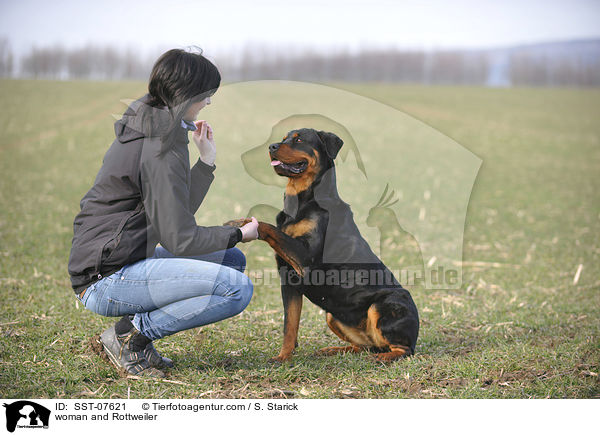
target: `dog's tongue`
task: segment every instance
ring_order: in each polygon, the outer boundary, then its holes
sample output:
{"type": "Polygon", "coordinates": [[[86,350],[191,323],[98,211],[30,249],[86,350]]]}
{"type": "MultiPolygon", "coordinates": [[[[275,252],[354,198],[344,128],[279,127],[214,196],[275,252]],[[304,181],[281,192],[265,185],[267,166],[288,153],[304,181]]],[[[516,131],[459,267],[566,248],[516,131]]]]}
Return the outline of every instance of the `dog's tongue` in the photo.
{"type": "Polygon", "coordinates": [[[276,166],[281,164],[283,162],[276,160],[272,160],[271,162],[271,166],[276,166]]]}

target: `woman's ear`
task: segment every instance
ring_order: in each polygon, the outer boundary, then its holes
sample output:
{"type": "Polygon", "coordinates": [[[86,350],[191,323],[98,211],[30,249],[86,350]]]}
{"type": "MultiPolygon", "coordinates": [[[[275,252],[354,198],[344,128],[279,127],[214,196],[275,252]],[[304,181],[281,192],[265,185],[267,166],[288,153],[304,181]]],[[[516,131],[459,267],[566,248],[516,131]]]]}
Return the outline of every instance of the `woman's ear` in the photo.
{"type": "Polygon", "coordinates": [[[321,140],[325,147],[325,149],[329,157],[333,159],[336,157],[344,142],[336,135],[332,133],[323,131],[318,131],[317,134],[321,140]]]}

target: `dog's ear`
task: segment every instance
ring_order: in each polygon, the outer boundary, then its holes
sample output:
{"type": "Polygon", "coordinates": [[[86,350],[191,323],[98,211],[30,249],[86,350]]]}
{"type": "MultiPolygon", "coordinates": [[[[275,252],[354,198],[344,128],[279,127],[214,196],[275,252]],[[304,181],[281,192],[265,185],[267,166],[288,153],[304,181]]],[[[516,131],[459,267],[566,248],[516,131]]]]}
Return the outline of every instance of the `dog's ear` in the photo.
{"type": "Polygon", "coordinates": [[[323,131],[318,131],[317,134],[321,140],[325,147],[325,149],[330,158],[334,159],[337,155],[343,144],[343,141],[336,135],[332,133],[323,131]]]}

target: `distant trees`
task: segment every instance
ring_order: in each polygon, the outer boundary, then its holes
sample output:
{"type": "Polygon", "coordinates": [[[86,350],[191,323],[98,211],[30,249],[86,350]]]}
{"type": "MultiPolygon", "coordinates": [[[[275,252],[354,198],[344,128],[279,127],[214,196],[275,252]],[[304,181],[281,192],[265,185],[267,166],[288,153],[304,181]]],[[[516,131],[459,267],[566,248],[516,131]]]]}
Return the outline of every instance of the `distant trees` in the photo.
{"type": "MultiPolygon", "coordinates": [[[[273,79],[312,81],[364,81],[503,86],[600,86],[600,41],[578,41],[570,43],[540,44],[532,46],[490,50],[451,50],[429,51],[386,49],[364,49],[354,53],[339,50],[326,53],[306,49],[265,47],[258,45],[248,45],[241,51],[213,57],[226,81],[273,79]]],[[[153,63],[160,53],[146,58],[132,49],[120,49],[110,46],[89,45],[68,49],[61,46],[33,47],[20,61],[16,76],[34,78],[115,80],[128,79],[147,80],[153,63]]],[[[0,38],[0,76],[10,76],[15,68],[8,40],[0,38]]]]}
{"type": "Polygon", "coordinates": [[[324,54],[309,52],[298,53],[245,51],[240,55],[241,62],[217,62],[228,81],[272,79],[319,81],[371,81],[434,84],[503,86],[517,85],[522,86],[600,86],[600,43],[584,43],[578,44],[551,44],[536,46],[489,50],[475,50],[411,51],[366,49],[354,54],[343,52],[324,54]]]}
{"type": "Polygon", "coordinates": [[[13,69],[13,57],[12,52],[10,48],[9,42],[7,38],[0,38],[0,77],[4,77],[11,76],[13,69]]]}
{"type": "Polygon", "coordinates": [[[600,86],[600,58],[585,56],[553,56],[546,53],[534,54],[527,52],[517,52],[512,54],[510,61],[510,79],[512,84],[517,85],[566,86],[570,85],[585,86],[600,86]]]}
{"type": "Polygon", "coordinates": [[[63,69],[66,58],[66,53],[60,46],[43,48],[33,47],[30,53],[22,59],[22,73],[27,76],[35,78],[61,78],[61,73],[63,69]]]}
{"type": "Polygon", "coordinates": [[[107,80],[130,79],[146,79],[152,64],[149,60],[144,61],[135,53],[130,50],[119,50],[110,46],[103,47],[88,45],[83,47],[74,49],[66,49],[61,46],[44,47],[44,48],[33,47],[29,53],[22,58],[20,76],[34,78],[65,79],[86,79],[107,80]]]}

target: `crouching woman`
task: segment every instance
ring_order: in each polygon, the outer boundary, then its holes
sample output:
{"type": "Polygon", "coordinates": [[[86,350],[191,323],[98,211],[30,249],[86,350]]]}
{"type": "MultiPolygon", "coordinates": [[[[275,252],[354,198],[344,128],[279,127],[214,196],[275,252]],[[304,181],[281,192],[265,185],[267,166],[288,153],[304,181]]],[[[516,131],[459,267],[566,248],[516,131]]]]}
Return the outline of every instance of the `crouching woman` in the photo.
{"type": "Polygon", "coordinates": [[[93,185],[80,202],[81,211],[74,219],[74,233],[68,268],[74,292],[86,308],[102,316],[122,317],[99,336],[100,348],[117,367],[137,376],[165,377],[164,370],[174,365],[171,360],[160,355],[153,345],[153,341],[178,332],[223,320],[242,312],[251,300],[253,285],[243,272],[246,264],[244,254],[234,246],[257,238],[257,223],[255,219],[241,228],[226,226],[198,226],[194,218],[214,178],[216,148],[211,127],[205,121],[195,121],[199,111],[209,104],[220,83],[220,75],[216,67],[201,54],[175,49],[162,54],[152,69],[147,94],[131,104],[121,119],[115,123],[116,138],[107,152],[93,185]],[[188,131],[200,152],[200,158],[192,168],[189,162],[188,131]]]}

